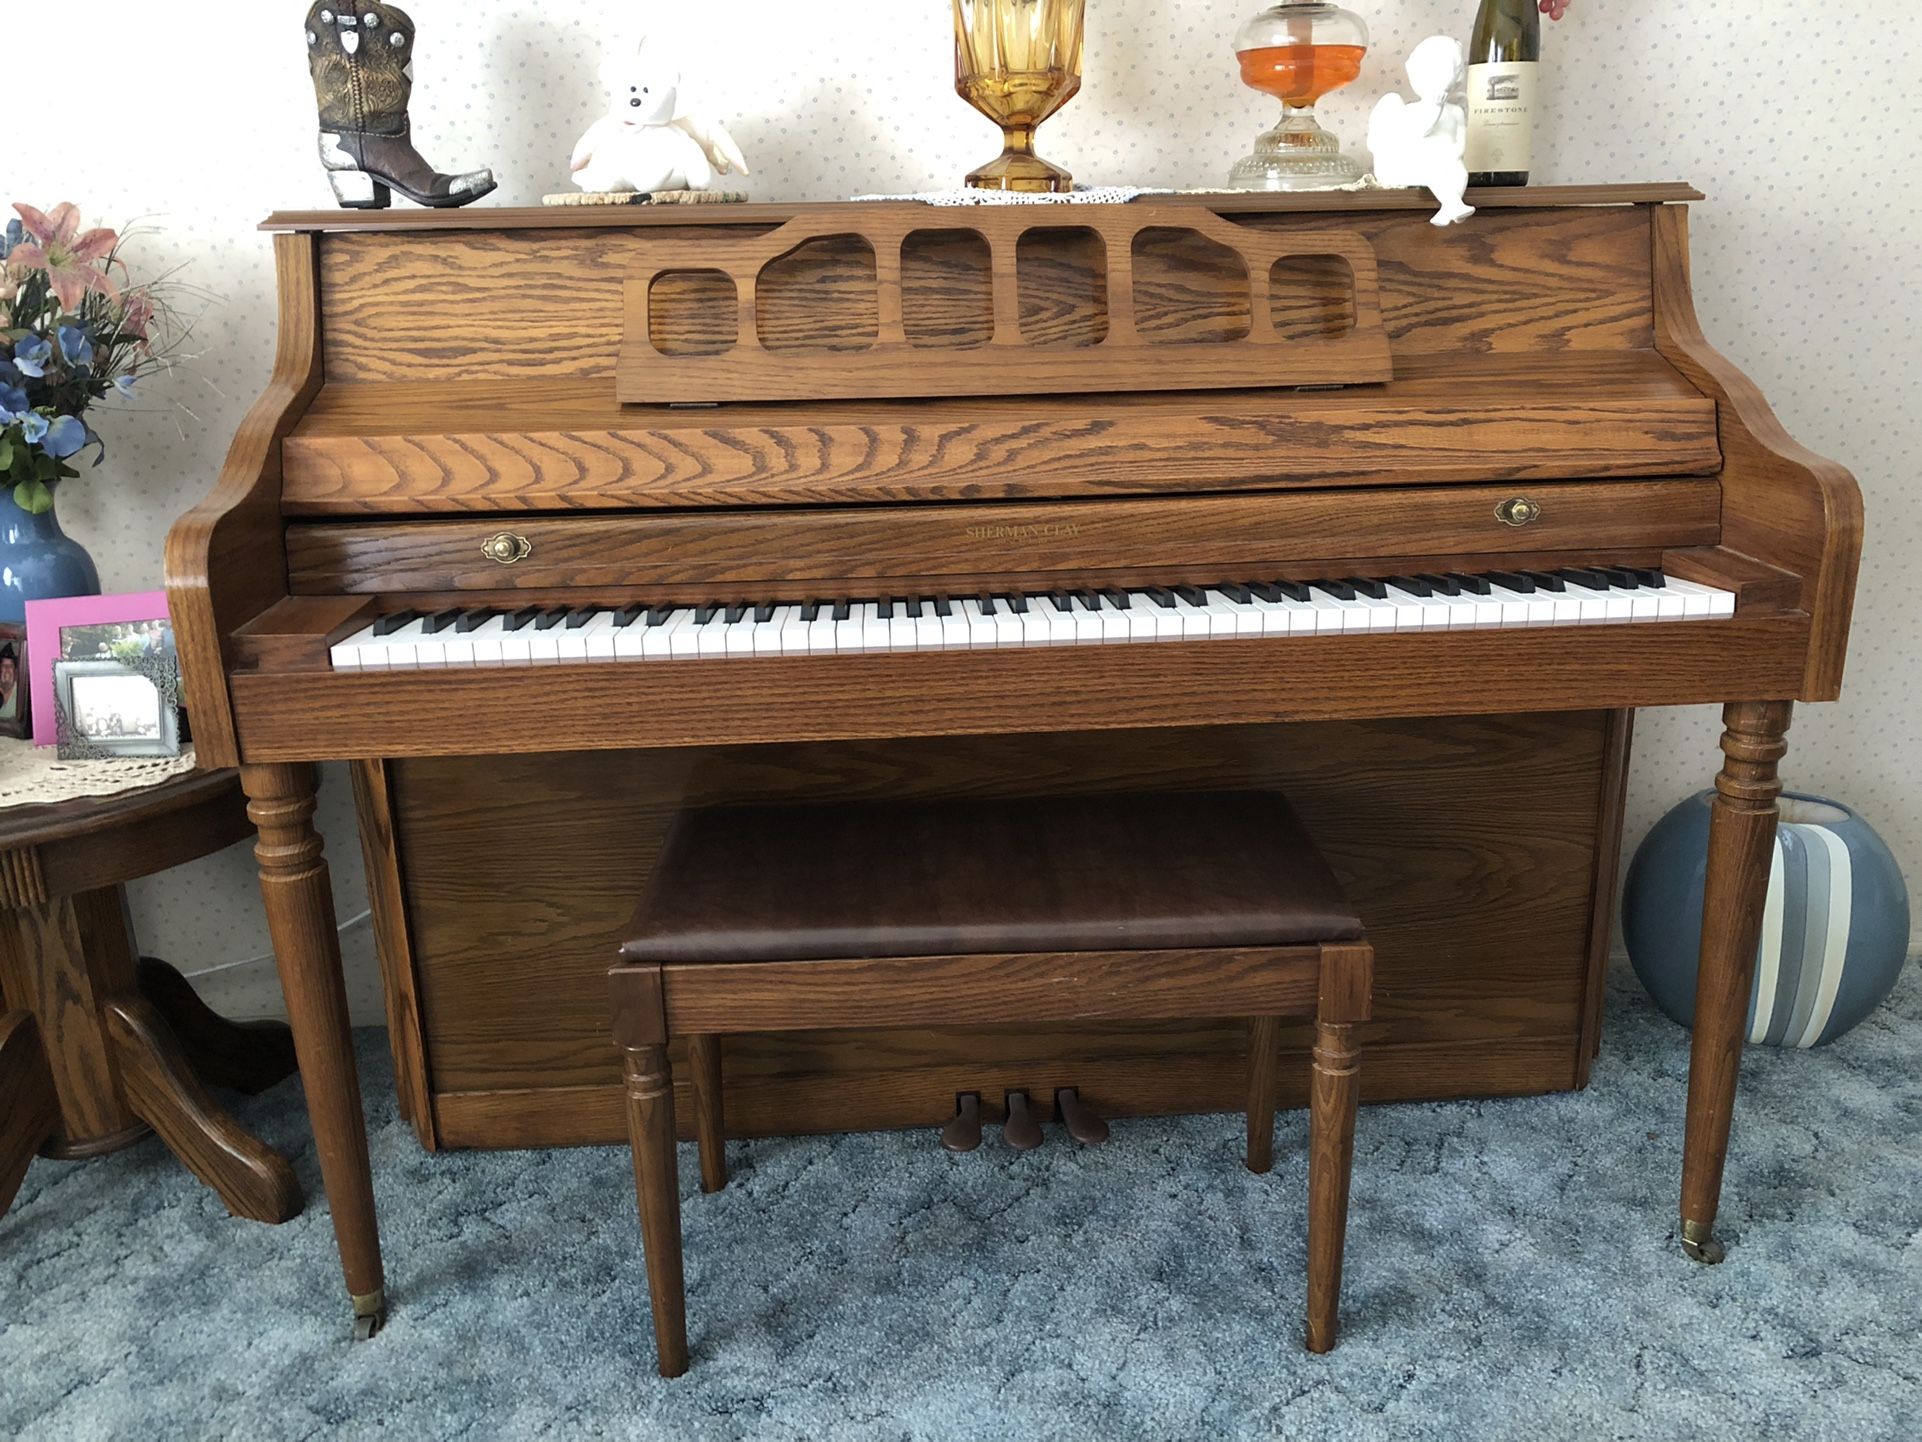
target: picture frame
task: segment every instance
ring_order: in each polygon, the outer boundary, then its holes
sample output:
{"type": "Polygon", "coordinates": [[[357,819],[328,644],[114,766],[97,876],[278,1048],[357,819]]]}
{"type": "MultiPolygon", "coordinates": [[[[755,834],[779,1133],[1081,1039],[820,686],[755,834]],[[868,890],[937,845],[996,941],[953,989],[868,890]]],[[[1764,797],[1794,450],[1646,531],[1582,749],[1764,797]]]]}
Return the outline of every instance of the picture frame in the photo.
{"type": "Polygon", "coordinates": [[[123,666],[147,676],[173,712],[170,734],[177,736],[182,729],[178,712],[180,694],[178,658],[165,591],[100,596],[59,598],[26,602],[29,696],[41,699],[33,708],[32,733],[36,746],[61,745],[61,717],[67,715],[69,734],[66,739],[75,754],[174,754],[178,750],[134,752],[118,748],[101,753],[87,752],[55,685],[55,666],[61,661],[118,660],[123,666]]]}
{"type": "Polygon", "coordinates": [[[31,735],[32,717],[28,661],[28,633],[24,623],[0,622],[0,736],[24,739],[31,735]]]}
{"type": "Polygon", "coordinates": [[[54,663],[53,709],[58,723],[58,753],[61,760],[170,756],[180,753],[179,713],[177,685],[171,689],[137,665],[108,657],[99,659],[59,660],[54,663]]]}

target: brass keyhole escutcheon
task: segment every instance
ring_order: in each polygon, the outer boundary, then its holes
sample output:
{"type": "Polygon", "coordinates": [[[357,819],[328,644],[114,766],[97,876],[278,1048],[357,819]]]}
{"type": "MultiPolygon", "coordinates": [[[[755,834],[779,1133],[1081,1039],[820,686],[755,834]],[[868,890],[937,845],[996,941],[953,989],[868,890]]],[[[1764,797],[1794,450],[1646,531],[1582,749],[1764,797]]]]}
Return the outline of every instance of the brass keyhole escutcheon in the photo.
{"type": "Polygon", "coordinates": [[[1515,497],[1497,504],[1495,510],[1496,517],[1504,524],[1518,528],[1526,526],[1538,519],[1541,514],[1541,507],[1528,497],[1515,497]]]}
{"type": "Polygon", "coordinates": [[[486,540],[482,547],[483,554],[501,565],[513,565],[528,556],[532,549],[531,543],[523,536],[510,532],[503,532],[486,540]]]}

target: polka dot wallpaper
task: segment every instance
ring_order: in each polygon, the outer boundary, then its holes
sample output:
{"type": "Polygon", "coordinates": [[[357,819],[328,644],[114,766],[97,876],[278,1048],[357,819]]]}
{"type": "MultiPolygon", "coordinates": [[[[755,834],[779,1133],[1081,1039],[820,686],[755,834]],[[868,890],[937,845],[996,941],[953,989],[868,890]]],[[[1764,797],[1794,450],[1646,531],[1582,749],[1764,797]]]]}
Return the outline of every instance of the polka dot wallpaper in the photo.
{"type": "MultiPolygon", "coordinates": [[[[1922,163],[1922,11],[1903,4],[1850,10],[1847,44],[1809,44],[1810,12],[1781,0],[1579,0],[1548,33],[1536,176],[1545,183],[1686,179],[1708,193],[1694,219],[1696,288],[1707,332],[1762,385],[1794,435],[1854,469],[1867,495],[1869,530],[1846,700],[1800,712],[1785,772],[1792,786],[1847,798],[1867,813],[1911,870],[1922,861],[1921,711],[1914,660],[1922,624],[1909,579],[1922,528],[1915,472],[1922,453],[1922,229],[1912,199],[1922,163]]],[[[208,488],[236,425],[268,374],[274,333],[269,243],[253,227],[269,210],[332,204],[314,153],[314,111],[301,34],[305,0],[261,0],[210,9],[142,1],[107,5],[86,38],[95,72],[124,76],[111,97],[74,93],[65,65],[20,65],[10,81],[6,199],[79,201],[92,219],[140,232],[129,253],[144,273],[172,271],[210,295],[191,358],[164,395],[108,408],[97,424],[111,446],[107,463],[63,491],[62,520],[92,547],[112,590],[155,586],[167,523],[208,488]]],[[[947,0],[876,0],[858,5],[769,0],[677,7],[622,0],[412,0],[418,27],[415,135],[425,155],[446,170],[492,164],[502,179],[498,203],[523,204],[564,186],[572,144],[603,107],[595,70],[606,45],[646,24],[683,33],[689,85],[731,126],[754,169],[747,186],[758,199],[821,199],[950,185],[997,149],[994,130],[953,95],[947,0]]],[[[1255,0],[1090,0],[1084,91],[1042,131],[1042,151],[1088,184],[1214,184],[1272,117],[1272,103],[1236,84],[1228,42],[1255,0]]],[[[239,850],[139,888],[135,909],[147,948],[198,971],[267,950],[248,858],[239,850]]],[[[1401,59],[1430,32],[1467,33],[1474,0],[1348,0],[1369,21],[1374,41],[1358,84],[1324,104],[1329,124],[1358,144],[1372,99],[1401,79],[1401,59]]],[[[1644,715],[1632,788],[1631,843],[1665,807],[1712,776],[1716,721],[1706,710],[1644,715]]],[[[324,813],[344,919],[366,905],[345,777],[329,773],[324,813]]],[[[54,54],[73,37],[54,7],[23,7],[7,27],[16,51],[54,54]]],[[[226,978],[242,1006],[270,1009],[278,999],[257,968],[226,978]]],[[[360,996],[375,1004],[365,925],[348,933],[360,996]]]]}

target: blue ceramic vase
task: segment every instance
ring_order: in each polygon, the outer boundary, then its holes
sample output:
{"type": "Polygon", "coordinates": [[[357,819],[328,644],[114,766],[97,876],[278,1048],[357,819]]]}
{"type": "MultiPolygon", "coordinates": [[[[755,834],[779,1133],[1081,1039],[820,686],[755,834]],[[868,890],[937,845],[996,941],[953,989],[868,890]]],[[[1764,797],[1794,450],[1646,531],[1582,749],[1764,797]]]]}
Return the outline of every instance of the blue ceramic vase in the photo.
{"type": "MultiPolygon", "coordinates": [[[[1885,1001],[1905,966],[1910,937],[1910,909],[1904,878],[1886,844],[1857,813],[1827,798],[1784,794],[1763,916],[1745,1037],[1749,1042],[1801,1048],[1825,1044],[1855,1027],[1885,1001]]],[[[1676,806],[1651,829],[1629,868],[1623,903],[1623,937],[1634,969],[1653,1000],[1669,1017],[1686,1026],[1693,1023],[1712,793],[1704,792],[1676,806]]]]}
{"type": "Polygon", "coordinates": [[[0,621],[22,622],[26,601],[62,597],[100,595],[101,586],[97,566],[86,549],[63,532],[54,509],[35,516],[15,503],[11,487],[0,486],[0,621]]]}

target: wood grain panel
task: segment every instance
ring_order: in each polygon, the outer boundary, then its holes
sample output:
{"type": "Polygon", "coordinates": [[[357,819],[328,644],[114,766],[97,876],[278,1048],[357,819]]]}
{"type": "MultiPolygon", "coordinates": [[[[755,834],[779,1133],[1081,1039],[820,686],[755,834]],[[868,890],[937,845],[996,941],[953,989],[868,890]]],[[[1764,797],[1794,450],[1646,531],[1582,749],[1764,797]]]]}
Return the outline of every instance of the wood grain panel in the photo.
{"type": "Polygon", "coordinates": [[[285,506],[294,515],[945,501],[1165,493],[1333,484],[1371,486],[1442,481],[1706,474],[1720,467],[1713,405],[1652,353],[1552,357],[1403,358],[1391,385],[1338,391],[830,403],[679,411],[617,406],[606,387],[577,381],[328,386],[285,447],[285,506]]]}
{"type": "MultiPolygon", "coordinates": [[[[1605,718],[1586,713],[1464,721],[1161,730],[1110,736],[985,737],[951,741],[399,762],[393,769],[395,805],[435,1094],[601,1085],[617,1078],[605,970],[668,820],[680,802],[837,796],[1044,794],[1068,790],[1275,784],[1287,790],[1361,908],[1378,948],[1376,1028],[1363,1042],[1450,1045],[1567,1036],[1554,1086],[1572,1085],[1586,975],[1605,718]]],[[[1245,1045],[1240,1027],[1178,1022],[1165,1027],[1086,1026],[1071,1028],[809,1034],[729,1040],[730,1115],[737,1078],[750,1088],[852,1071],[885,1079],[928,1069],[945,1077],[984,1067],[1008,1074],[1027,1066],[1066,1074],[1131,1058],[1197,1054],[1222,1067],[1245,1045]]],[[[951,1110],[954,1088],[926,1093],[951,1110]]]]}
{"type": "MultiPolygon", "coordinates": [[[[1141,571],[1171,559],[1220,581],[1319,556],[1369,553],[1381,558],[1507,554],[1522,535],[1495,514],[1517,488],[1465,486],[1336,490],[1190,498],[1178,506],[1155,500],[1126,500],[542,519],[521,523],[516,531],[532,548],[524,558],[505,566],[485,557],[482,544],[500,530],[495,520],[290,525],[287,537],[290,583],[297,592],[386,594],[422,591],[718,583],[758,584],[757,599],[813,582],[839,586],[877,578],[962,579],[985,571],[1028,574],[1037,587],[1053,572],[1141,571]]],[[[1592,556],[1608,549],[1710,546],[1718,539],[1720,492],[1714,480],[1550,484],[1528,490],[1542,514],[1525,532],[1530,548],[1592,556]]]]}
{"type": "MultiPolygon", "coordinates": [[[[453,365],[468,379],[613,378],[624,325],[623,286],[629,276],[650,271],[661,254],[707,235],[737,242],[752,226],[699,220],[682,225],[557,229],[437,229],[432,233],[329,233],[321,242],[322,305],[328,320],[326,365],[333,381],[422,381],[443,377],[453,365]],[[538,273],[541,304],[527,305],[528,277],[538,273]]],[[[1362,234],[1379,256],[1384,319],[1397,355],[1648,348],[1652,343],[1647,211],[1627,206],[1490,212],[1470,227],[1435,229],[1420,212],[1389,211],[1249,213],[1232,223],[1258,229],[1310,231],[1335,226],[1362,234]]],[[[818,207],[809,217],[833,224],[841,211],[851,229],[870,222],[873,207],[818,207]]],[[[1072,277],[1060,276],[1060,314],[1077,307],[1072,277]]],[[[1087,207],[1089,224],[1110,208],[1126,219],[1131,207],[1087,207]]]]}

